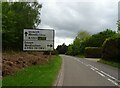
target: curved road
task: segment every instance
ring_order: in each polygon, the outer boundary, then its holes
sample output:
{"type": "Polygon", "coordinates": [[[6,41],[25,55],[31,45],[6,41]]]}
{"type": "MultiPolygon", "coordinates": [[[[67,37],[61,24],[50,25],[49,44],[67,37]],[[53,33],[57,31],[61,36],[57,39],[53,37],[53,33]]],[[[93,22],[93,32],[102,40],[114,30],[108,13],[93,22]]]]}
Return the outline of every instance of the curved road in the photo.
{"type": "Polygon", "coordinates": [[[118,86],[119,81],[117,77],[118,77],[118,69],[110,66],[99,63],[97,61],[85,59],[75,57],[71,56],[64,55],[60,55],[63,59],[63,63],[62,67],[61,72],[59,75],[58,81],[56,85],[59,86],[111,86],[116,88],[116,86],[118,86]]]}

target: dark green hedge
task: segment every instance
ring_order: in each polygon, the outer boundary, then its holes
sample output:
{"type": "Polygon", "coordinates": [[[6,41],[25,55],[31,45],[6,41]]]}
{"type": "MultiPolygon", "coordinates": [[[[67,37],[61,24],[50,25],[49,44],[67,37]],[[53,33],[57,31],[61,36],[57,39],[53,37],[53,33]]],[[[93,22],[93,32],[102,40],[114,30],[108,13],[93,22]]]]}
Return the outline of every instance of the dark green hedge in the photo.
{"type": "Polygon", "coordinates": [[[101,57],[102,49],[101,47],[86,47],[85,50],[85,57],[90,58],[100,58],[101,57]]]}
{"type": "Polygon", "coordinates": [[[116,61],[120,61],[118,60],[120,57],[120,35],[116,35],[116,36],[111,37],[105,40],[103,44],[102,57],[102,59],[107,60],[114,61],[118,62],[116,61]]]}

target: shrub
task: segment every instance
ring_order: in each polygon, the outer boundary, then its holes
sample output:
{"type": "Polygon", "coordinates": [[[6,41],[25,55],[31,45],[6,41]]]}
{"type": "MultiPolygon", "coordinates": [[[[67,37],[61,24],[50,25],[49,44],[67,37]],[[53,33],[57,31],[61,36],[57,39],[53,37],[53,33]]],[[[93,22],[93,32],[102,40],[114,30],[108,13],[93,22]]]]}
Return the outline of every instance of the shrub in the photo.
{"type": "Polygon", "coordinates": [[[116,36],[111,37],[105,40],[103,44],[102,57],[102,59],[106,60],[115,61],[117,62],[119,57],[120,57],[120,35],[116,35],[116,36]]]}
{"type": "Polygon", "coordinates": [[[101,57],[102,49],[101,47],[86,47],[85,50],[85,57],[90,58],[100,58],[101,57]]]}

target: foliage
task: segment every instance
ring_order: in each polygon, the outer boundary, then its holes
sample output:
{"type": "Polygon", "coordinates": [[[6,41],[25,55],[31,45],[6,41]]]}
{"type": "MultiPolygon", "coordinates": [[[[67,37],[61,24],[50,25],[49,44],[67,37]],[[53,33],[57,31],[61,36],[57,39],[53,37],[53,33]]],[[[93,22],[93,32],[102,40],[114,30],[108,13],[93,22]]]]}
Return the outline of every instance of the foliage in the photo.
{"type": "Polygon", "coordinates": [[[80,33],[79,31],[76,37],[78,39],[81,41],[84,41],[89,38],[90,34],[86,31],[81,31],[80,33]]]}
{"type": "Polygon", "coordinates": [[[102,48],[100,47],[86,47],[85,50],[85,57],[90,58],[101,58],[102,52],[102,48]]]}
{"type": "Polygon", "coordinates": [[[23,34],[23,29],[28,28],[35,28],[41,21],[39,15],[40,17],[40,10],[42,7],[42,5],[36,2],[3,2],[2,5],[2,30],[3,40],[2,44],[3,46],[3,50],[10,49],[15,50],[13,49],[18,50],[22,50],[23,34]]]}
{"type": "Polygon", "coordinates": [[[100,32],[96,34],[93,34],[89,39],[85,41],[85,46],[88,47],[101,47],[106,38],[108,38],[116,34],[116,32],[109,29],[105,29],[107,30],[100,32]]]}
{"type": "Polygon", "coordinates": [[[79,32],[73,42],[73,44],[69,45],[68,48],[67,54],[73,55],[77,55],[82,54],[80,55],[84,54],[85,50],[85,47],[102,47],[102,45],[106,38],[108,38],[116,34],[116,32],[109,29],[105,29],[107,30],[100,32],[96,34],[93,34],[92,36],[87,32],[85,31],[79,32]]]}
{"type": "Polygon", "coordinates": [[[65,54],[67,52],[67,48],[68,48],[65,44],[64,42],[62,45],[58,45],[56,49],[57,50],[59,54],[65,54]]]}
{"type": "Polygon", "coordinates": [[[70,44],[68,47],[66,54],[71,55],[73,55],[73,44],[70,44]]]}
{"type": "Polygon", "coordinates": [[[116,35],[105,40],[103,44],[102,58],[102,59],[107,60],[114,61],[118,62],[116,61],[120,61],[118,60],[120,56],[120,34],[116,34],[116,35]]]}
{"type": "Polygon", "coordinates": [[[84,47],[85,49],[84,42],[85,41],[90,37],[90,34],[88,32],[84,31],[80,32],[79,31],[73,43],[72,49],[73,49],[72,55],[73,54],[74,55],[83,54],[84,52],[84,47]]]}

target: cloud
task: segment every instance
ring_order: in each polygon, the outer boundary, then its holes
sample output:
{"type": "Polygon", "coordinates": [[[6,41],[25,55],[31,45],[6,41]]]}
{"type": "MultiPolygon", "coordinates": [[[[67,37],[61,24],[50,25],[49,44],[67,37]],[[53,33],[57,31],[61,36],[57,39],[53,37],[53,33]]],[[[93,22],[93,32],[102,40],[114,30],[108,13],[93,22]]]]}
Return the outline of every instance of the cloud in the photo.
{"type": "MultiPolygon", "coordinates": [[[[41,17],[42,23],[44,26],[45,27],[54,28],[54,29],[56,33],[56,39],[55,46],[62,43],[72,43],[71,39],[72,40],[73,40],[78,32],[84,30],[89,32],[92,34],[102,31],[108,28],[113,29],[111,30],[116,30],[116,22],[118,19],[118,0],[82,0],[63,0],[59,1],[57,0],[53,0],[50,2],[47,0],[43,0],[45,1],[38,1],[43,3],[43,7],[41,13],[41,17]]],[[[39,28],[41,27],[39,26],[38,26],[39,28]]]]}

